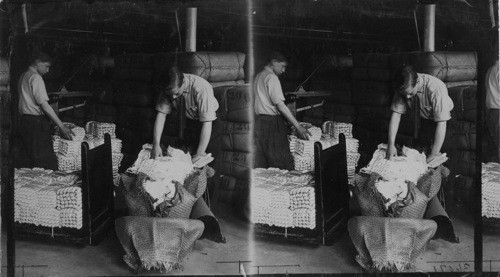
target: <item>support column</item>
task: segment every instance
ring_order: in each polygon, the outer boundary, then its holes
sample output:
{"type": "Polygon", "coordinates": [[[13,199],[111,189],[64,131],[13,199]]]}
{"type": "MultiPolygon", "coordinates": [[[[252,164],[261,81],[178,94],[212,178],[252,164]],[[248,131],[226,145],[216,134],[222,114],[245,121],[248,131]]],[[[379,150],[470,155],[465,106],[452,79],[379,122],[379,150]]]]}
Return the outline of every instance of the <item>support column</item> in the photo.
{"type": "Polygon", "coordinates": [[[430,52],[435,51],[435,12],[436,4],[426,4],[424,5],[425,15],[424,41],[423,50],[427,52],[430,52]]]}
{"type": "Polygon", "coordinates": [[[196,39],[197,17],[197,8],[187,8],[186,21],[186,38],[185,51],[188,52],[196,52],[196,39]]]}

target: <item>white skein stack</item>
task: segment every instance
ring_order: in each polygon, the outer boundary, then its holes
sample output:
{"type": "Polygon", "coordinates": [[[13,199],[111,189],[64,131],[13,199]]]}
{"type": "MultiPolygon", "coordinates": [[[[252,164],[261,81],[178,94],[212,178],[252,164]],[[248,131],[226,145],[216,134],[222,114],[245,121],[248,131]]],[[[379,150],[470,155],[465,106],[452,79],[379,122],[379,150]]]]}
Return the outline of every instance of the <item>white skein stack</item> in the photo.
{"type": "Polygon", "coordinates": [[[303,173],[296,171],[285,171],[273,169],[267,169],[257,168],[252,171],[252,185],[250,197],[251,207],[252,212],[251,217],[251,222],[283,227],[300,227],[313,229],[315,226],[315,199],[314,188],[309,185],[313,179],[313,175],[308,173],[303,173]]]}
{"type": "Polygon", "coordinates": [[[81,188],[79,187],[73,186],[71,187],[67,187],[57,190],[57,209],[60,210],[60,227],[67,227],[79,229],[82,227],[82,201],[81,188]]]}
{"type": "Polygon", "coordinates": [[[500,164],[498,163],[488,162],[490,163],[483,163],[482,166],[482,216],[489,218],[500,218],[500,164]]]}

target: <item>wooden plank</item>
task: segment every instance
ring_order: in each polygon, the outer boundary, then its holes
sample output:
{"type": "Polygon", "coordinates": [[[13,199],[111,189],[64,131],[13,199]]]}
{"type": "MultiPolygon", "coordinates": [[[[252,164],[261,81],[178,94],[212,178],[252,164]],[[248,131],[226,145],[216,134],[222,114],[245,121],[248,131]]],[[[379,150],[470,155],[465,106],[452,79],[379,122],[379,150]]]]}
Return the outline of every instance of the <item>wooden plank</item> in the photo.
{"type": "Polygon", "coordinates": [[[75,97],[86,97],[93,96],[100,92],[92,91],[73,91],[71,92],[65,91],[61,92],[48,92],[48,95],[57,95],[62,98],[75,97]]]}
{"type": "Polygon", "coordinates": [[[329,91],[302,91],[300,92],[286,92],[285,95],[289,94],[293,94],[297,96],[298,97],[304,98],[307,97],[327,97],[331,95],[331,92],[329,91]]]}

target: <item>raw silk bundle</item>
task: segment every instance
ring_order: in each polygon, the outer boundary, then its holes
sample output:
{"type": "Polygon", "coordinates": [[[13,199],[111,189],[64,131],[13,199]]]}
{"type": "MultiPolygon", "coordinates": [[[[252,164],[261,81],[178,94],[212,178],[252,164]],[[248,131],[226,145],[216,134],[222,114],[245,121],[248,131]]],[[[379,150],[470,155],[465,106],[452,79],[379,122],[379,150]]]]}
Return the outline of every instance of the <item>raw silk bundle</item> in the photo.
{"type": "Polygon", "coordinates": [[[403,156],[394,157],[389,160],[385,158],[387,146],[386,144],[379,144],[378,149],[374,152],[373,156],[368,165],[360,170],[360,172],[370,175],[372,173],[377,173],[387,180],[395,180],[399,179],[403,181],[408,181],[416,184],[420,178],[422,176],[427,172],[428,168],[425,154],[419,152],[413,149],[403,147],[403,156]]]}
{"type": "Polygon", "coordinates": [[[144,270],[151,270],[153,269],[168,272],[174,269],[182,269],[182,263],[187,254],[191,251],[196,240],[201,237],[204,229],[204,224],[199,220],[170,218],[164,218],[133,216],[119,217],[115,222],[115,228],[118,238],[126,253],[123,258],[127,265],[138,273],[140,273],[144,270]]]}

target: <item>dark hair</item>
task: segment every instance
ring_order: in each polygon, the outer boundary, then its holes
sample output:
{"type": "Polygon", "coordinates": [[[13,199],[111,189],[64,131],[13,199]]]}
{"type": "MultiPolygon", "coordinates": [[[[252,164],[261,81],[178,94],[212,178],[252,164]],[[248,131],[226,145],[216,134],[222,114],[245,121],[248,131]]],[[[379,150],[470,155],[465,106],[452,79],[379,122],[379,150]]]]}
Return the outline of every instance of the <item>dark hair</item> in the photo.
{"type": "Polygon", "coordinates": [[[268,55],[267,62],[271,62],[272,60],[276,60],[278,62],[285,62],[287,61],[284,55],[278,52],[274,51],[268,55]]]}
{"type": "Polygon", "coordinates": [[[178,67],[174,66],[172,67],[171,67],[167,70],[165,70],[160,73],[159,84],[161,87],[167,90],[174,88],[175,86],[179,87],[181,86],[183,82],[184,76],[178,67]]]}
{"type": "Polygon", "coordinates": [[[405,89],[409,87],[413,87],[416,85],[418,77],[417,73],[411,65],[404,65],[399,71],[398,70],[394,79],[394,89],[398,92],[404,91],[405,89]]]}
{"type": "Polygon", "coordinates": [[[47,62],[52,63],[52,59],[47,55],[45,53],[38,51],[34,51],[36,52],[33,52],[29,60],[29,64],[32,65],[33,65],[38,62],[47,62]]]}

